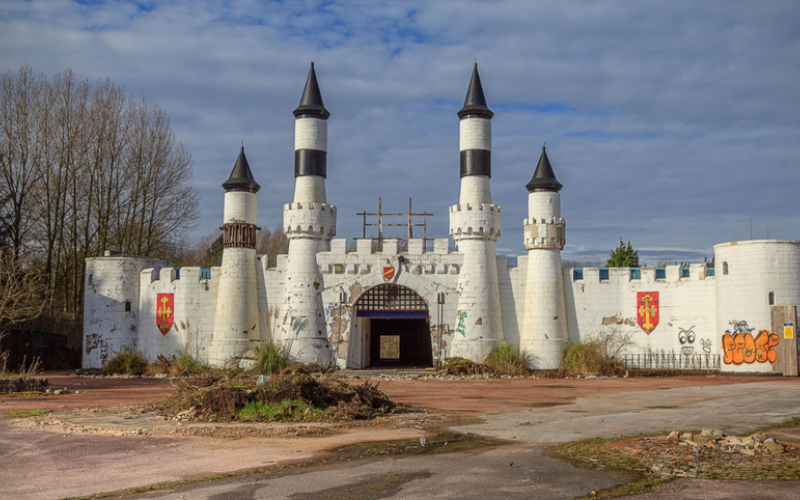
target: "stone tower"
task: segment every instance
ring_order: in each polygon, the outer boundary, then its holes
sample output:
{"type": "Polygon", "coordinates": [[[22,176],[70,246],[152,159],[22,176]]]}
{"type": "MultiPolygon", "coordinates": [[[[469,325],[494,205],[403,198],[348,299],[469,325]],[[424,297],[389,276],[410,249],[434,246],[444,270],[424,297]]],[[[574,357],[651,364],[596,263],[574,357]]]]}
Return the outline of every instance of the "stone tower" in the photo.
{"type": "Polygon", "coordinates": [[[330,114],[324,106],[312,61],[300,104],[293,112],[295,118],[295,188],[293,202],[284,205],[284,230],[289,239],[288,266],[286,278],[284,311],[282,315],[281,340],[294,358],[301,362],[327,364],[331,362],[331,348],[327,337],[322,298],[323,280],[317,263],[316,252],[329,250],[331,238],[336,234],[336,207],[327,204],[325,186],[327,158],[327,120],[330,114]]]}
{"type": "Polygon", "coordinates": [[[533,356],[535,367],[542,369],[556,369],[568,338],[561,254],[565,244],[565,222],[561,216],[560,197],[561,183],[556,179],[544,147],[533,177],[526,187],[529,192],[528,201],[528,218],[524,220],[524,241],[528,255],[523,327],[520,333],[520,349],[533,356]]]}
{"type": "Polygon", "coordinates": [[[228,179],[222,185],[225,190],[223,237],[224,247],[217,296],[213,331],[208,360],[211,365],[222,366],[232,358],[243,354],[251,347],[251,338],[258,339],[259,324],[256,251],[257,213],[257,192],[261,188],[254,178],[242,147],[238,158],[228,179]]]}
{"type": "Polygon", "coordinates": [[[496,253],[495,244],[501,233],[501,206],[492,204],[490,189],[491,165],[491,120],[493,113],[487,105],[476,63],[463,107],[458,113],[460,120],[460,196],[459,203],[450,207],[450,233],[463,257],[463,264],[459,275],[458,288],[459,295],[455,334],[451,349],[451,356],[463,357],[479,363],[495,347],[504,343],[496,253]]]}

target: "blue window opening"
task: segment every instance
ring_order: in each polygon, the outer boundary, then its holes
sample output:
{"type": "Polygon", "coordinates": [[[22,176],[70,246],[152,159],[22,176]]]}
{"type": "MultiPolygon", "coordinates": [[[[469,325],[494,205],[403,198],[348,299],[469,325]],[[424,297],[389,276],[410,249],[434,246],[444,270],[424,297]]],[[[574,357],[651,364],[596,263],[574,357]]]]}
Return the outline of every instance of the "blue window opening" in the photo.
{"type": "Polygon", "coordinates": [[[582,280],[583,280],[583,269],[581,268],[576,268],[574,269],[573,270],[573,281],[582,280]]]}
{"type": "Polygon", "coordinates": [[[178,267],[174,268],[173,269],[171,275],[171,281],[180,280],[180,268],[176,268],[178,267]]]}
{"type": "Polygon", "coordinates": [[[711,277],[715,276],[715,268],[707,268],[706,271],[706,276],[711,276],[711,277]]]}
{"type": "Polygon", "coordinates": [[[633,280],[640,280],[641,278],[641,269],[639,268],[631,268],[630,271],[630,279],[633,280]]]}
{"type": "Polygon", "coordinates": [[[209,267],[201,267],[201,275],[200,279],[210,280],[211,276],[211,268],[209,267]]]}
{"type": "Polygon", "coordinates": [[[681,269],[681,278],[689,278],[690,276],[690,270],[688,267],[684,267],[682,268],[681,269]]]}
{"type": "Polygon", "coordinates": [[[655,280],[656,279],[666,279],[666,269],[664,268],[656,268],[655,280]]]}
{"type": "Polygon", "coordinates": [[[599,269],[599,277],[600,281],[605,281],[609,280],[609,269],[607,268],[603,268],[599,269]]]}

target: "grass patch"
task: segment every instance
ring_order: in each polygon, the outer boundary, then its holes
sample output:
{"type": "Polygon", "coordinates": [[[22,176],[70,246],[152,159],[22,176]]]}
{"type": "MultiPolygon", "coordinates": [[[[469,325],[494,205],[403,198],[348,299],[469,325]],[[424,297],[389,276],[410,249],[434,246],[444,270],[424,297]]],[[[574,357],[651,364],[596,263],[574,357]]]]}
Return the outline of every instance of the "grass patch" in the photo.
{"type": "Polygon", "coordinates": [[[289,399],[276,403],[272,403],[260,401],[251,401],[238,411],[235,419],[243,421],[261,420],[272,421],[318,421],[326,419],[326,414],[324,410],[310,405],[304,401],[297,399],[289,399]]]}
{"type": "Polygon", "coordinates": [[[265,342],[258,347],[254,361],[254,364],[250,370],[253,374],[276,374],[281,372],[293,364],[287,348],[273,342],[265,342]]]}
{"type": "Polygon", "coordinates": [[[48,397],[55,396],[55,394],[51,392],[50,393],[46,392],[28,391],[23,392],[0,393],[0,398],[23,398],[44,397],[48,397]]]}
{"type": "Polygon", "coordinates": [[[53,410],[45,409],[34,409],[30,410],[25,410],[7,413],[9,418],[24,418],[47,414],[52,413],[53,410]]]}
{"type": "Polygon", "coordinates": [[[657,487],[672,481],[672,478],[664,478],[648,477],[609,489],[595,492],[594,494],[578,497],[574,500],[603,500],[608,499],[621,498],[636,494],[648,493],[657,487]]]}
{"type": "Polygon", "coordinates": [[[525,353],[521,352],[518,346],[513,344],[508,344],[493,348],[483,361],[483,364],[487,366],[492,373],[500,375],[519,376],[526,376],[530,374],[530,370],[531,358],[525,353]]]}
{"type": "Polygon", "coordinates": [[[465,358],[457,357],[445,359],[443,367],[443,371],[445,375],[463,376],[470,375],[476,375],[489,373],[489,367],[482,363],[476,363],[465,358]]]}
{"type": "Polygon", "coordinates": [[[784,422],[769,425],[760,429],[761,432],[765,432],[770,430],[788,428],[796,427],[800,427],[800,417],[792,417],[791,419],[784,422]]]}

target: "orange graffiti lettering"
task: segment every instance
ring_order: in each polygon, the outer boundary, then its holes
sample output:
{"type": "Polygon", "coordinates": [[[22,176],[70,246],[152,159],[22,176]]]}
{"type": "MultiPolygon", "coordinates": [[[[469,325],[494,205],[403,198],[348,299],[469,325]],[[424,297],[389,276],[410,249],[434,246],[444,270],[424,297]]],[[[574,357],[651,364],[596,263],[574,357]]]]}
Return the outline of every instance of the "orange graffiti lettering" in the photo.
{"type": "Polygon", "coordinates": [[[761,330],[755,339],[750,332],[744,332],[738,331],[733,333],[727,332],[722,336],[722,348],[724,352],[723,363],[728,364],[739,365],[743,363],[751,364],[755,362],[762,363],[776,363],[778,355],[774,348],[780,343],[780,338],[776,333],[765,330],[761,330]]]}

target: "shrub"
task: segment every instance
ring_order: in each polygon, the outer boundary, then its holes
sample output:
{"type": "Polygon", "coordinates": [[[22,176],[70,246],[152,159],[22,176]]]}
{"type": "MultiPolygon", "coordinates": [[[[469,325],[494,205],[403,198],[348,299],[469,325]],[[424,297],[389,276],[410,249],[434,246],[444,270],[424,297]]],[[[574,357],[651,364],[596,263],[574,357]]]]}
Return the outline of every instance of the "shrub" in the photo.
{"type": "Polygon", "coordinates": [[[621,374],[625,372],[624,364],[613,354],[608,352],[604,343],[597,339],[591,339],[585,342],[571,342],[562,356],[559,366],[559,375],[564,376],[612,376],[621,374]]]}
{"type": "Polygon", "coordinates": [[[143,354],[130,347],[125,347],[120,351],[115,353],[115,356],[110,359],[103,368],[104,375],[121,374],[125,374],[139,376],[143,374],[148,364],[143,354]]]}
{"type": "Polygon", "coordinates": [[[254,364],[250,371],[258,374],[272,374],[279,373],[283,370],[292,365],[292,361],[289,355],[288,349],[282,346],[272,342],[267,342],[258,347],[254,361],[254,364]]]}
{"type": "Polygon", "coordinates": [[[199,373],[202,371],[203,367],[202,363],[187,352],[182,352],[178,357],[173,356],[172,363],[179,375],[183,376],[190,375],[194,375],[199,373]]]}
{"type": "Polygon", "coordinates": [[[510,344],[505,345],[493,348],[483,361],[483,364],[487,366],[490,371],[499,375],[524,376],[530,374],[529,366],[530,362],[528,355],[520,351],[518,346],[510,344]]]}
{"type": "Polygon", "coordinates": [[[476,363],[467,359],[459,357],[447,358],[442,369],[446,375],[454,375],[459,376],[481,374],[488,373],[489,369],[485,364],[480,363],[476,363]]]}

